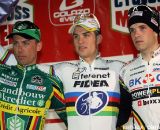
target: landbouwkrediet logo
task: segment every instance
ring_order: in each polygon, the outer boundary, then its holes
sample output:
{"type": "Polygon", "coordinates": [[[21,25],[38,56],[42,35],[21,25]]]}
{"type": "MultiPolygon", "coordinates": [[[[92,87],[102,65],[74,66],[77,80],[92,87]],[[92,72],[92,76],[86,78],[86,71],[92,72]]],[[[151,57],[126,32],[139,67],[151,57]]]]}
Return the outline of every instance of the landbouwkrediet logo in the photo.
{"type": "Polygon", "coordinates": [[[86,14],[90,13],[94,14],[95,12],[95,0],[62,0],[58,2],[57,0],[55,3],[55,0],[49,0],[48,4],[49,10],[49,18],[52,25],[57,26],[69,25],[71,24],[73,20],[76,15],[84,13],[86,14]]]}

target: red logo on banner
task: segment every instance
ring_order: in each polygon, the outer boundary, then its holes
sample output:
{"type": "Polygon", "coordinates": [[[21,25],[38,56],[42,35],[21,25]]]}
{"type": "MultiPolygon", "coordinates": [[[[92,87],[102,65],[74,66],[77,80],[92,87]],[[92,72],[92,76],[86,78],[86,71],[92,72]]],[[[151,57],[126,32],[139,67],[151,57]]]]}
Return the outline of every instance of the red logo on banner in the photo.
{"type": "Polygon", "coordinates": [[[50,21],[54,26],[58,26],[67,25],[71,24],[73,20],[75,15],[83,13],[93,13],[94,15],[95,9],[95,0],[56,0],[56,3],[55,0],[49,0],[48,4],[49,10],[49,17],[50,21]]]}

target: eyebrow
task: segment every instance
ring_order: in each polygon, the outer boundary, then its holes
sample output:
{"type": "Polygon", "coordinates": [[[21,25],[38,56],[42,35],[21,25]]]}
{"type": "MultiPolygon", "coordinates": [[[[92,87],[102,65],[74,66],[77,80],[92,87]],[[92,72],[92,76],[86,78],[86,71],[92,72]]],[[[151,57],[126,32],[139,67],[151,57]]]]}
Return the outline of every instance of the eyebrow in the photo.
{"type": "MultiPolygon", "coordinates": [[[[87,31],[82,33],[83,34],[92,33],[88,31],[87,31]]],[[[73,33],[73,35],[79,35],[77,33],[73,33]]]]}
{"type": "Polygon", "coordinates": [[[131,27],[128,29],[132,29],[142,27],[147,27],[147,25],[146,24],[143,24],[139,25],[135,27],[131,27]]]}

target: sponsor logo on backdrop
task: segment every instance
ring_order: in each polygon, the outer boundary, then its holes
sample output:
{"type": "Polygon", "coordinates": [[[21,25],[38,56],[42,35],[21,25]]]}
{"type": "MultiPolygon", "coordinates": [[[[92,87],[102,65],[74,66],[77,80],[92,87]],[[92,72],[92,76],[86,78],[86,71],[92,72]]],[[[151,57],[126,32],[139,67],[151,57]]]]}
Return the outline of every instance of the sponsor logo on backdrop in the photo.
{"type": "MultiPolygon", "coordinates": [[[[133,1],[125,0],[110,0],[111,6],[111,25],[112,29],[118,31],[128,33],[127,23],[128,15],[128,10],[132,7],[140,4],[144,1],[142,0],[133,1]]],[[[146,4],[150,6],[155,7],[158,9],[160,9],[160,1],[158,0],[148,0],[150,1],[146,1],[146,4]]]]}
{"type": "Polygon", "coordinates": [[[84,1],[85,0],[76,0],[72,2],[74,4],[68,5],[67,4],[67,0],[63,0],[61,4],[59,9],[61,10],[59,11],[63,11],[75,8],[83,5],[84,1]]]}
{"type": "Polygon", "coordinates": [[[8,17],[6,21],[1,24],[0,32],[1,34],[0,41],[1,39],[1,45],[4,46],[11,47],[13,46],[8,46],[11,42],[11,41],[3,37],[6,37],[12,30],[13,24],[18,21],[28,20],[29,21],[33,21],[33,5],[32,5],[26,2],[29,0],[19,0],[19,1],[16,7],[15,8],[15,9],[8,17]]]}
{"type": "Polygon", "coordinates": [[[75,15],[85,13],[93,13],[94,15],[95,9],[95,0],[62,0],[58,2],[57,0],[56,2],[53,0],[49,0],[48,4],[49,10],[49,15],[50,23],[51,21],[52,25],[57,26],[70,25],[72,23],[75,16],[75,15]]]}

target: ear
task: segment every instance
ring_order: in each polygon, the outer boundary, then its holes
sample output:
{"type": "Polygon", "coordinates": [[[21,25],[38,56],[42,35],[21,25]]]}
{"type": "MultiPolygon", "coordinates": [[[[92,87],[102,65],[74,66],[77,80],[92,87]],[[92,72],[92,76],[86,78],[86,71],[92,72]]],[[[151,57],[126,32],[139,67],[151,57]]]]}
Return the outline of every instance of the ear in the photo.
{"type": "Polygon", "coordinates": [[[41,41],[35,44],[37,44],[37,52],[40,51],[41,51],[42,47],[42,42],[41,41]]]}
{"type": "Polygon", "coordinates": [[[101,43],[103,38],[101,34],[100,33],[97,37],[97,44],[100,44],[101,43]]]}

